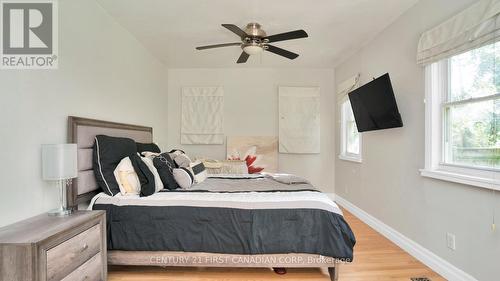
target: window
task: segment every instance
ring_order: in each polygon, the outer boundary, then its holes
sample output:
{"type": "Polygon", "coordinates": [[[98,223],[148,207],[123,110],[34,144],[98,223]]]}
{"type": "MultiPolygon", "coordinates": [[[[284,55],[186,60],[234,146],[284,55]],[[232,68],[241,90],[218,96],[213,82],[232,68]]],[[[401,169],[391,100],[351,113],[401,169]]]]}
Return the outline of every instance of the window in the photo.
{"type": "Polygon", "coordinates": [[[500,41],[452,57],[426,66],[426,169],[421,172],[425,176],[431,176],[489,188],[500,189],[500,41]]]}
{"type": "Polygon", "coordinates": [[[353,161],[357,162],[361,162],[361,134],[358,132],[354,117],[349,99],[347,98],[341,103],[341,152],[339,156],[340,159],[353,161]]]}

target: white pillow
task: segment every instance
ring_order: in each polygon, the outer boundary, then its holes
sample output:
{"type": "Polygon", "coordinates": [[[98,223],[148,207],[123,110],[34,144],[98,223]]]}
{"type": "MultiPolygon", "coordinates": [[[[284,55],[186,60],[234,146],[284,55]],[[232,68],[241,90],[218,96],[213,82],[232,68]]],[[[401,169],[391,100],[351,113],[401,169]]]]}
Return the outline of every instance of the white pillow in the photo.
{"type": "Polygon", "coordinates": [[[190,171],[186,168],[174,168],[172,172],[175,180],[179,186],[183,189],[188,189],[192,186],[194,182],[194,178],[190,171]]]}
{"type": "Polygon", "coordinates": [[[189,168],[191,163],[192,163],[191,159],[185,154],[178,154],[180,155],[176,155],[174,159],[173,157],[173,160],[179,168],[180,167],[189,168]]]}
{"type": "Polygon", "coordinates": [[[117,182],[119,186],[120,192],[123,195],[136,195],[140,193],[141,185],[137,174],[134,169],[129,157],[124,157],[120,162],[114,171],[114,175],[117,182]]]}
{"type": "Polygon", "coordinates": [[[158,172],[153,163],[153,162],[152,158],[146,157],[141,157],[141,159],[148,167],[154,176],[155,184],[155,192],[158,192],[164,188],[163,182],[162,182],[158,172]]]}
{"type": "Polygon", "coordinates": [[[281,183],[288,184],[310,184],[310,182],[306,179],[297,175],[280,173],[264,173],[264,177],[265,176],[281,183]]]}

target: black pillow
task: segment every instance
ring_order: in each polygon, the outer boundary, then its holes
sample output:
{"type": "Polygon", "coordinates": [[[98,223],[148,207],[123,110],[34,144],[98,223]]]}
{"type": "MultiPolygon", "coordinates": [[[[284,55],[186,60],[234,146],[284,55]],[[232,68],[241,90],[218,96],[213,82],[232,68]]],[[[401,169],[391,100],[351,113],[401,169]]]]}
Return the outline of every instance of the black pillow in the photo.
{"type": "Polygon", "coordinates": [[[149,196],[155,193],[155,179],[153,174],[149,168],[144,162],[141,157],[136,154],[130,157],[130,159],[135,171],[138,176],[141,187],[140,190],[140,197],[149,196]]]}
{"type": "Polygon", "coordinates": [[[159,147],[154,143],[136,143],[137,148],[137,152],[140,153],[147,151],[149,152],[160,153],[161,151],[159,147]]]}
{"type": "Polygon", "coordinates": [[[93,148],[93,168],[97,183],[102,190],[107,194],[113,196],[121,191],[120,190],[114,175],[114,171],[119,163],[123,158],[132,156],[136,154],[136,145],[134,140],[127,138],[120,138],[103,135],[97,135],[95,138],[95,142],[93,148]]]}
{"type": "Polygon", "coordinates": [[[175,180],[173,173],[173,169],[175,168],[175,164],[168,153],[163,153],[153,159],[153,163],[158,172],[159,175],[164,185],[164,188],[171,190],[179,188],[179,186],[175,180]]]}

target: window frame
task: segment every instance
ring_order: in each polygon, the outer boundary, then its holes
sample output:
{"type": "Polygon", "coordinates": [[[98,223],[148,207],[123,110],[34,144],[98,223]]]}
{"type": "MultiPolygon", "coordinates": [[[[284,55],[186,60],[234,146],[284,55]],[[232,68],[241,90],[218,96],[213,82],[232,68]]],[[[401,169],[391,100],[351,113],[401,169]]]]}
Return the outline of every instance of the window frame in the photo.
{"type": "Polygon", "coordinates": [[[350,101],[347,94],[340,100],[340,148],[339,159],[358,163],[362,163],[362,134],[358,132],[359,136],[359,154],[348,152],[347,149],[347,119],[345,107],[346,103],[350,105],[350,101]]]}
{"type": "MultiPolygon", "coordinates": [[[[473,166],[449,163],[445,163],[445,137],[447,129],[445,125],[446,115],[446,108],[455,105],[459,102],[453,101],[449,102],[449,87],[450,59],[445,59],[425,66],[425,168],[420,170],[422,176],[496,190],[500,190],[500,169],[485,167],[473,166]]],[[[495,99],[498,95],[474,98],[460,101],[462,103],[469,103],[481,100],[495,99]]]]}

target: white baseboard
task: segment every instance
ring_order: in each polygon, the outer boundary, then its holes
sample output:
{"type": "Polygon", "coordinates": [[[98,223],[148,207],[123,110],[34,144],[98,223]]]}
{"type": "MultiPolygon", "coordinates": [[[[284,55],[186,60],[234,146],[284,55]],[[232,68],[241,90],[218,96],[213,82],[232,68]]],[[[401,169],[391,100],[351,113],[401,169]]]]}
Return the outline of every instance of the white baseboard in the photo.
{"type": "Polygon", "coordinates": [[[421,262],[448,280],[453,281],[478,281],[478,280],[422,246],[384,223],[361,209],[340,196],[335,194],[327,194],[341,206],[365,223],[394,243],[421,262]]]}

